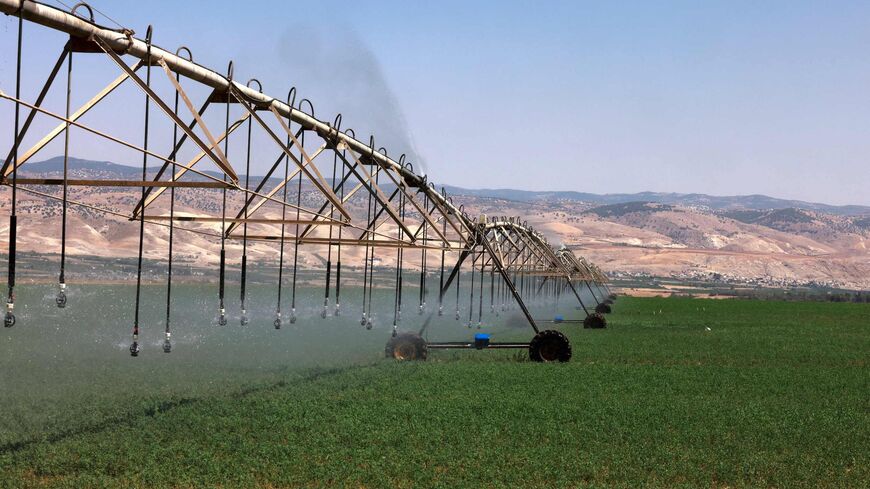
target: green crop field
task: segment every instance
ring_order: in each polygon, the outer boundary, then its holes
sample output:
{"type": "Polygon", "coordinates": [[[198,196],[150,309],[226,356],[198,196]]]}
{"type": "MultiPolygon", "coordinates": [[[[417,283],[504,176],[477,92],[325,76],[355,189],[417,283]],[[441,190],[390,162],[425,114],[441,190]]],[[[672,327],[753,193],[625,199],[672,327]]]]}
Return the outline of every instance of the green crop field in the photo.
{"type": "MultiPolygon", "coordinates": [[[[398,363],[381,358],[391,322],[383,318],[371,332],[359,327],[353,292],[347,292],[347,318],[319,319],[317,290],[303,293],[308,310],[298,324],[275,331],[271,326],[274,290],[253,288],[252,324],[215,327],[212,288],[183,286],[176,303],[175,348],[169,356],[161,352],[162,288],[146,289],[144,349],[140,358],[130,359],[128,288],[85,286],[71,290],[68,310],[51,309],[51,288],[32,286],[19,292],[19,324],[0,335],[0,487],[857,487],[870,487],[870,305],[723,300],[619,298],[606,330],[585,330],[574,324],[558,325],[573,342],[574,360],[565,364],[535,364],[518,351],[434,351],[427,362],[398,363]]],[[[526,340],[531,336],[512,313],[484,325],[497,339],[526,340]]],[[[447,315],[433,326],[432,340],[468,339],[470,332],[447,315]]],[[[407,313],[403,323],[408,328],[420,323],[419,315],[407,313]]],[[[552,315],[552,309],[539,309],[535,315],[552,315]]]]}

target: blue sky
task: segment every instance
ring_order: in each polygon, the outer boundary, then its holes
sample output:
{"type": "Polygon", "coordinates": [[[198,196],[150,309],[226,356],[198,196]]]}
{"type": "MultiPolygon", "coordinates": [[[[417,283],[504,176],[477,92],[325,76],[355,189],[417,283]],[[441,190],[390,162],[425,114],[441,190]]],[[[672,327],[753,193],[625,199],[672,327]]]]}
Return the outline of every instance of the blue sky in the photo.
{"type": "MultiPolygon", "coordinates": [[[[370,133],[393,154],[410,153],[436,182],[471,187],[502,187],[608,193],[646,191],[711,193],[721,195],[757,193],[838,204],[870,204],[870,2],[365,2],[178,2],[114,0],[94,4],[117,21],[143,34],[148,22],[155,26],[155,43],[168,48],[187,44],[198,62],[220,69],[234,59],[238,78],[258,77],[268,93],[282,98],[292,84],[314,102],[317,116],[330,120],[341,111],[345,127],[354,127],[366,140],[370,133]]],[[[64,40],[32,24],[25,57],[46,73],[64,40]]],[[[4,17],[0,26],[0,88],[11,92],[15,22],[4,17]]],[[[0,147],[8,148],[11,137],[5,102],[0,147]]],[[[107,80],[106,75],[85,65],[75,76],[107,80]]],[[[257,157],[253,168],[266,167],[272,157],[257,157]]],[[[100,149],[101,159],[125,159],[100,149]]]]}

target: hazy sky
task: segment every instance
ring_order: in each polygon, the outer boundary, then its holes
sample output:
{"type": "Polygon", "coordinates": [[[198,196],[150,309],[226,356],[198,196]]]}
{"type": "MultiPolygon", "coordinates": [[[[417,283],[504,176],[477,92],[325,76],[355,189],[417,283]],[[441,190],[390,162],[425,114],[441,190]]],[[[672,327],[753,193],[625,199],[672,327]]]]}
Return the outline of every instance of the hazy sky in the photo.
{"type": "MultiPolygon", "coordinates": [[[[870,204],[870,2],[711,2],[518,2],[496,1],[419,2],[153,1],[101,0],[93,4],[143,37],[147,23],[155,25],[154,43],[167,48],[189,45],[197,61],[222,71],[231,58],[236,64],[236,79],[259,78],[269,94],[282,98],[292,84],[314,102],[317,116],[329,120],[341,111],[345,127],[353,127],[366,141],[370,133],[394,155],[407,151],[436,182],[463,186],[582,191],[604,193],[645,191],[698,192],[721,195],[758,193],[833,204],[870,204]]],[[[63,42],[63,38],[30,23],[24,61],[39,67],[30,85],[45,77],[63,42]]],[[[0,90],[13,91],[15,20],[6,16],[0,20],[0,90]]],[[[11,140],[10,103],[2,101],[0,147],[4,157],[11,140]]],[[[122,160],[110,150],[81,148],[78,156],[122,160]]],[[[104,83],[117,73],[99,75],[86,63],[75,72],[85,81],[90,75],[104,83]]],[[[257,155],[254,169],[265,168],[273,158],[257,155]]]]}

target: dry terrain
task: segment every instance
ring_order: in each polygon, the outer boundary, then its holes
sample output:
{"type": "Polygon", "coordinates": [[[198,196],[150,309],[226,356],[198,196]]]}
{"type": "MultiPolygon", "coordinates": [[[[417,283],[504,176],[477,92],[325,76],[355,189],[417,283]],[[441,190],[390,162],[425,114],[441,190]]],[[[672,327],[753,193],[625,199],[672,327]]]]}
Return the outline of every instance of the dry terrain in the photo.
{"type": "MultiPolygon", "coordinates": [[[[774,209],[741,208],[737,205],[716,209],[696,204],[633,202],[604,204],[569,198],[533,198],[514,200],[469,191],[467,195],[453,196],[471,214],[521,216],[556,245],[563,244],[585,256],[612,274],[719,279],[771,285],[817,284],[870,290],[870,215],[854,212],[839,214],[829,211],[794,208],[774,209]]],[[[139,196],[139,189],[72,187],[70,199],[117,211],[121,215],[109,215],[79,206],[70,207],[68,253],[72,256],[94,255],[110,257],[136,256],[138,226],[126,218],[139,196]]],[[[28,252],[59,253],[61,202],[22,192],[19,198],[19,249],[28,252]]],[[[219,243],[216,237],[179,231],[174,255],[178,261],[196,265],[217,264],[219,243]]],[[[220,214],[220,190],[177,189],[176,208],[177,215],[220,214]]],[[[166,257],[168,228],[149,224],[146,228],[146,257],[160,261],[166,257]]],[[[72,178],[130,178],[118,172],[130,167],[108,166],[105,170],[83,167],[72,170],[72,178]]],[[[249,260],[277,262],[277,245],[273,242],[255,242],[249,245],[249,260]]],[[[9,187],[2,187],[0,198],[0,246],[5,250],[8,237],[9,187]]],[[[326,260],[326,248],[306,246],[300,257],[303,266],[314,266],[326,260]]],[[[48,163],[35,163],[24,176],[59,177],[59,173],[48,163]]],[[[351,266],[362,261],[363,249],[343,249],[342,262],[351,266]]],[[[315,189],[304,186],[302,204],[312,208],[321,202],[315,189]]],[[[220,223],[199,224],[183,223],[204,232],[220,233],[220,223]]],[[[161,198],[148,214],[167,214],[168,192],[161,198]]],[[[250,234],[279,234],[279,228],[252,224],[250,234]]],[[[266,204],[256,217],[280,217],[280,208],[266,204]]],[[[228,259],[235,260],[242,250],[239,240],[228,243],[228,259]]],[[[380,251],[376,259],[379,264],[394,263],[394,251],[380,251]]],[[[365,205],[362,194],[348,203],[358,213],[365,205]]],[[[243,200],[230,192],[229,209],[238,210],[243,200]]],[[[58,187],[29,187],[58,196],[58,187]]],[[[321,237],[330,233],[326,226],[318,231],[321,237]]],[[[395,232],[387,226],[382,232],[395,232]]]]}

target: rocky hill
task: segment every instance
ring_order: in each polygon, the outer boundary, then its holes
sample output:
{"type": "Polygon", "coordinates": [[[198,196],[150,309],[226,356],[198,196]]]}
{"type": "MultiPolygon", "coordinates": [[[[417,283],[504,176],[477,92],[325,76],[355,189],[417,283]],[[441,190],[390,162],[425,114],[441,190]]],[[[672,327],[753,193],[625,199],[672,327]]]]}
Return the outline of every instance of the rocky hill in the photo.
{"type": "MultiPolygon", "coordinates": [[[[619,197],[564,192],[462,191],[454,188],[450,194],[472,214],[523,216],[531,225],[547,235],[553,244],[565,244],[615,274],[643,274],[689,278],[720,278],[762,284],[820,284],[870,290],[870,208],[801,203],[787,207],[789,202],[762,196],[740,197],[712,197],[693,194],[679,198],[677,194],[636,194],[619,197]],[[652,201],[643,199],[651,195],[659,197],[652,201]]],[[[72,187],[69,199],[117,211],[118,215],[105,214],[86,207],[70,207],[68,252],[72,256],[95,255],[111,257],[134,257],[138,247],[138,227],[126,218],[139,196],[139,189],[110,187],[96,188],[72,187]]],[[[59,252],[61,203],[32,194],[19,194],[19,250],[50,254],[59,252]]],[[[187,233],[176,244],[176,260],[206,267],[217,263],[219,240],[206,235],[187,233]]],[[[176,211],[180,214],[219,213],[221,193],[218,189],[177,189],[176,211]]],[[[142,169],[106,162],[71,160],[71,174],[77,178],[138,178],[142,169]]],[[[146,226],[146,258],[165,260],[168,232],[163,226],[146,226]]],[[[63,162],[54,159],[39,163],[29,163],[20,173],[24,176],[59,177],[63,162]]],[[[249,246],[249,260],[277,261],[277,246],[271,242],[256,242],[249,246]]],[[[5,250],[8,230],[9,189],[5,186],[0,191],[0,244],[5,250]]],[[[316,266],[325,261],[326,248],[307,247],[300,257],[303,266],[316,266]]],[[[315,189],[304,187],[302,201],[311,208],[322,202],[315,189]]],[[[343,249],[343,262],[348,265],[362,261],[362,250],[343,249]]],[[[251,226],[252,233],[275,234],[277,230],[264,225],[251,226]]],[[[197,224],[201,231],[219,232],[219,223],[197,224]]],[[[392,264],[394,253],[379,253],[377,263],[392,264]]],[[[263,216],[279,217],[280,208],[264,206],[263,216]]],[[[228,249],[231,259],[240,253],[240,243],[231,242],[228,249]]],[[[241,197],[230,193],[230,209],[241,207],[241,197]]],[[[162,198],[151,212],[166,212],[167,199],[162,198]]],[[[58,187],[36,187],[37,191],[58,194],[58,187]]],[[[348,205],[363,209],[364,202],[354,197],[348,205]]]]}
{"type": "Polygon", "coordinates": [[[705,194],[694,194],[643,192],[630,194],[600,194],[566,191],[531,191],[508,189],[467,189],[459,187],[445,186],[449,193],[474,197],[498,199],[525,203],[548,202],[579,202],[602,206],[617,204],[644,202],[706,208],[713,210],[758,210],[787,209],[791,208],[818,211],[836,215],[859,216],[870,215],[870,206],[853,205],[839,206],[794,200],[779,199],[762,195],[728,196],[713,196],[705,194]]]}

